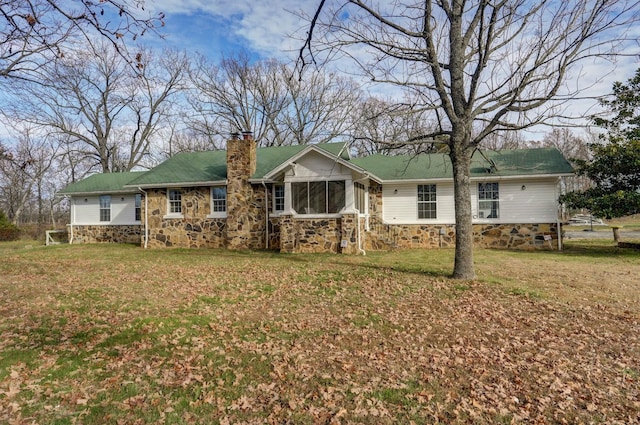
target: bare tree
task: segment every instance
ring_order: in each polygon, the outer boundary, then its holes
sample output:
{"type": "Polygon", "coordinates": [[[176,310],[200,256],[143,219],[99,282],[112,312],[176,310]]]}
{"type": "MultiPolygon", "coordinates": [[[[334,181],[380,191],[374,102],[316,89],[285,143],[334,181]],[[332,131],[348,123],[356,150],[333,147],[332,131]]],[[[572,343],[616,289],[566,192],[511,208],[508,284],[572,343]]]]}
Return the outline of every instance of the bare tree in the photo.
{"type": "Polygon", "coordinates": [[[355,112],[352,148],[361,156],[379,153],[390,155],[427,153],[437,151],[438,147],[428,135],[433,128],[429,118],[425,115],[428,111],[415,108],[412,102],[408,101],[400,104],[387,100],[383,100],[373,97],[359,103],[355,112]]]}
{"type": "Polygon", "coordinates": [[[280,112],[282,126],[276,126],[273,130],[281,134],[281,144],[298,144],[323,143],[346,137],[352,130],[357,107],[362,102],[360,89],[354,80],[332,73],[326,73],[317,71],[307,72],[302,79],[292,77],[293,73],[290,68],[282,65],[282,74],[286,77],[285,82],[290,103],[288,108],[280,112]]]}
{"type": "Polygon", "coordinates": [[[47,192],[46,181],[54,165],[57,147],[49,139],[36,137],[26,128],[21,134],[20,138],[13,149],[0,161],[0,209],[7,211],[7,217],[15,224],[26,222],[34,222],[43,223],[45,215],[45,205],[47,196],[53,199],[53,192],[47,192]]]}
{"type": "Polygon", "coordinates": [[[153,17],[145,13],[143,0],[136,0],[127,2],[116,0],[78,0],[61,2],[57,0],[0,0],[0,77],[9,77],[39,80],[42,76],[42,65],[53,59],[67,54],[68,45],[81,39],[90,39],[98,36],[107,41],[123,55],[127,56],[124,40],[130,37],[134,40],[149,30],[153,31],[162,24],[163,14],[153,17]]]}
{"type": "MultiPolygon", "coordinates": [[[[590,143],[589,140],[593,141],[597,140],[597,135],[588,133],[584,136],[577,135],[569,129],[565,128],[554,128],[552,131],[546,134],[540,144],[546,147],[555,147],[575,166],[577,166],[576,160],[589,160],[591,155],[589,147],[590,143]]],[[[592,186],[592,184],[588,177],[579,175],[563,178],[563,190],[567,192],[580,190],[584,190],[592,186]]]]}
{"type": "Polygon", "coordinates": [[[127,171],[142,163],[149,152],[155,133],[169,114],[174,97],[181,92],[188,65],[186,57],[182,53],[166,52],[155,58],[147,51],[139,54],[139,64],[135,72],[118,53],[107,44],[87,44],[87,50],[55,61],[47,65],[47,78],[38,84],[27,82],[16,84],[11,88],[12,98],[10,104],[3,112],[7,122],[25,121],[61,138],[66,135],[67,147],[75,161],[79,157],[89,160],[92,168],[96,166],[103,172],[127,171]]]}
{"type": "Polygon", "coordinates": [[[223,59],[219,65],[212,65],[203,56],[198,59],[191,79],[195,88],[194,95],[191,101],[193,108],[198,112],[201,132],[222,137],[236,131],[243,130],[253,131],[255,139],[262,145],[274,145],[269,139],[269,131],[274,125],[275,115],[286,106],[287,98],[283,95],[284,89],[279,72],[279,64],[273,60],[252,64],[248,55],[240,54],[235,57],[223,59]]]}
{"type": "Polygon", "coordinates": [[[577,95],[577,91],[565,84],[581,63],[596,56],[614,54],[626,40],[625,32],[638,18],[638,2],[603,0],[569,1],[487,0],[403,0],[382,1],[350,0],[322,0],[310,23],[300,55],[301,66],[327,58],[350,57],[359,68],[361,73],[373,81],[402,87],[420,99],[423,107],[431,109],[438,126],[429,136],[446,138],[453,170],[456,232],[454,279],[474,279],[472,210],[471,206],[470,163],[473,152],[488,135],[505,130],[518,130],[542,123],[560,111],[553,107],[577,95]]]}
{"type": "Polygon", "coordinates": [[[227,133],[242,130],[251,130],[260,146],[278,146],[326,142],[341,137],[346,138],[352,125],[352,112],[360,99],[360,90],[353,80],[335,75],[329,75],[311,70],[301,78],[293,78],[294,72],[292,68],[274,59],[252,63],[248,56],[242,54],[236,57],[226,58],[218,65],[212,65],[202,58],[197,63],[192,79],[195,89],[191,104],[200,116],[194,127],[204,134],[226,137],[227,133]]]}
{"type": "Polygon", "coordinates": [[[523,132],[495,132],[488,135],[482,142],[482,148],[497,151],[508,149],[517,149],[529,147],[530,143],[524,137],[523,132]]]}

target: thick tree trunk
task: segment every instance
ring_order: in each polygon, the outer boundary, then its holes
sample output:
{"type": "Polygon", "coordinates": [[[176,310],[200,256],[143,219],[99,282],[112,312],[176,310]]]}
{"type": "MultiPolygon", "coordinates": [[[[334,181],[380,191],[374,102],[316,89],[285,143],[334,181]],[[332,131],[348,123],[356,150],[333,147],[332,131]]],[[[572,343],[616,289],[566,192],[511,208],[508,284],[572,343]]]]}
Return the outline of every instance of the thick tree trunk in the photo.
{"type": "Polygon", "coordinates": [[[476,277],[475,273],[473,255],[473,237],[472,214],[470,182],[470,169],[471,157],[474,150],[470,147],[461,147],[452,142],[450,156],[453,168],[454,186],[456,239],[453,278],[467,280],[472,280],[476,277]]]}

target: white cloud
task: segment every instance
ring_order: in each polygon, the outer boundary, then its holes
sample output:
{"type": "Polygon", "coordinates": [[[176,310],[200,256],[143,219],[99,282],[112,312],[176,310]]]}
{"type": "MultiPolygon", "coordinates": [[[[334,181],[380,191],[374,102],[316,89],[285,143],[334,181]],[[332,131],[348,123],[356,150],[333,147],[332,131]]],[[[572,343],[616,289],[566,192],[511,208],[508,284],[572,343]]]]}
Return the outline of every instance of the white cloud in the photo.
{"type": "MultiPolygon", "coordinates": [[[[265,57],[291,57],[290,51],[299,49],[299,43],[288,36],[305,24],[291,12],[305,10],[311,15],[320,2],[316,0],[281,0],[276,2],[241,0],[156,0],[150,5],[155,12],[163,11],[167,16],[169,22],[172,15],[182,15],[191,16],[197,19],[199,15],[206,15],[226,21],[231,21],[231,25],[223,29],[230,32],[229,37],[244,40],[247,47],[265,57]]],[[[167,29],[170,38],[173,31],[171,27],[167,29]]]]}

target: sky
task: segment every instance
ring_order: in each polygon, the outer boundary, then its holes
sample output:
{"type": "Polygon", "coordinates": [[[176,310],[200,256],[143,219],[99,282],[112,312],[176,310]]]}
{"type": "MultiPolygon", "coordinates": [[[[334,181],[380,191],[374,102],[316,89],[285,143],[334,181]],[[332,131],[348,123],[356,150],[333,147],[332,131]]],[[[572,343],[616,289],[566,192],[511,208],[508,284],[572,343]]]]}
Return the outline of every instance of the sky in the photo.
{"type": "Polygon", "coordinates": [[[319,3],[317,0],[272,0],[268,1],[234,0],[148,0],[147,4],[157,11],[165,12],[165,27],[162,31],[167,45],[203,54],[214,60],[244,49],[256,58],[268,58],[287,59],[293,58],[301,45],[299,41],[291,39],[289,35],[301,29],[306,24],[293,13],[302,11],[312,14],[319,3]]]}
{"type": "MultiPolygon", "coordinates": [[[[140,40],[156,48],[169,47],[205,55],[214,63],[227,56],[245,52],[255,59],[275,58],[284,61],[295,60],[303,42],[299,39],[291,38],[291,34],[304,35],[309,23],[295,14],[302,13],[312,17],[321,0],[145,0],[146,11],[153,13],[163,12],[165,25],[160,31],[165,37],[162,41],[149,32],[140,40]]],[[[627,57],[618,64],[603,62],[597,64],[585,63],[579,78],[569,84],[591,87],[584,94],[589,97],[610,94],[613,82],[626,80],[632,77],[636,69],[640,67],[640,57],[627,57]]],[[[400,100],[398,88],[374,87],[363,81],[363,87],[375,94],[400,100]]],[[[595,100],[583,100],[572,103],[573,110],[595,112],[595,100]]],[[[550,128],[545,127],[531,133],[530,139],[541,139],[550,128]]],[[[640,40],[640,25],[635,30],[640,40]]],[[[640,46],[635,46],[635,51],[640,51],[640,46]]]]}
{"type": "MultiPolygon", "coordinates": [[[[308,24],[293,13],[303,12],[308,16],[312,16],[321,0],[271,0],[267,1],[245,0],[147,0],[147,5],[158,11],[163,11],[166,15],[164,32],[165,38],[164,45],[202,54],[210,58],[213,62],[242,50],[249,53],[254,58],[274,58],[286,61],[295,59],[302,44],[300,40],[290,38],[291,33],[304,34],[308,24]]],[[[585,62],[579,78],[569,84],[590,87],[584,94],[588,96],[606,95],[611,92],[612,84],[616,81],[625,81],[633,76],[635,71],[640,65],[640,57],[630,57],[622,60],[616,64],[608,62],[592,63],[585,62]]],[[[594,106],[598,102],[582,100],[574,103],[573,108],[595,112],[594,106]]],[[[385,95],[385,90],[378,87],[373,92],[385,95]]],[[[550,130],[546,128],[539,133],[550,130]]]]}

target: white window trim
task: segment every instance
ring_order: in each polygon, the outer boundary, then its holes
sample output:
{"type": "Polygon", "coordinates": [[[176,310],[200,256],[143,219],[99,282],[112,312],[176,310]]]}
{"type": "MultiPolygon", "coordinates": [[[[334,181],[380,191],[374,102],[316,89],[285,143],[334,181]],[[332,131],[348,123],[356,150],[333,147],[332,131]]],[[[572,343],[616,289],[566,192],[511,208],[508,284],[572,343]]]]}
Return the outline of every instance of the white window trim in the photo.
{"type": "Polygon", "coordinates": [[[226,190],[226,186],[222,185],[218,185],[210,187],[210,214],[207,215],[207,218],[227,218],[228,204],[228,195],[226,190]],[[216,212],[213,211],[213,201],[214,203],[213,194],[213,190],[217,187],[224,187],[225,189],[225,210],[223,213],[222,211],[216,212]]]}
{"type": "Polygon", "coordinates": [[[141,223],[142,221],[142,194],[134,194],[134,222],[137,223],[141,223]],[[140,209],[140,219],[136,221],[136,217],[137,209],[140,209]],[[138,207],[136,207],[136,202],[138,198],[139,196],[140,202],[140,206],[138,207]]]}
{"type": "Polygon", "coordinates": [[[105,195],[100,195],[98,200],[99,210],[99,223],[102,224],[106,224],[111,223],[113,218],[112,215],[112,196],[109,194],[105,195]],[[109,216],[109,220],[102,220],[102,212],[103,210],[108,211],[109,216]],[[102,206],[102,198],[107,199],[108,197],[108,207],[104,208],[102,206]]]}
{"type": "Polygon", "coordinates": [[[476,185],[477,211],[477,220],[481,221],[490,222],[500,221],[502,212],[501,207],[502,202],[501,199],[501,191],[499,181],[495,180],[480,182],[476,185]],[[498,199],[480,199],[480,192],[479,188],[480,184],[487,184],[490,183],[494,183],[498,184],[498,199]],[[481,212],[480,205],[481,202],[491,202],[493,201],[497,201],[498,208],[497,209],[498,212],[497,217],[480,217],[481,212]]]}
{"type": "Polygon", "coordinates": [[[416,218],[419,222],[434,221],[434,222],[438,220],[438,188],[437,184],[433,183],[424,183],[416,185],[416,218]],[[420,186],[434,186],[436,199],[435,201],[419,201],[418,196],[418,191],[420,186]],[[427,218],[420,218],[419,216],[420,212],[419,208],[420,204],[435,204],[435,217],[427,218]]]}
{"type": "Polygon", "coordinates": [[[184,218],[184,216],[182,212],[178,213],[174,213],[170,212],[171,206],[170,196],[169,195],[171,191],[180,191],[181,197],[181,203],[182,201],[183,191],[179,188],[167,188],[166,196],[167,214],[162,217],[165,219],[179,219],[184,218]]]}
{"type": "Polygon", "coordinates": [[[271,196],[271,216],[278,216],[285,213],[286,209],[286,202],[287,196],[286,183],[276,183],[272,185],[271,196]],[[276,195],[275,197],[276,186],[281,186],[283,189],[283,198],[282,196],[283,204],[283,210],[276,210],[276,195]]]}

